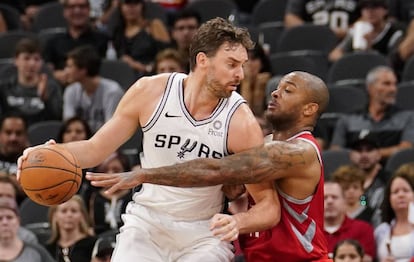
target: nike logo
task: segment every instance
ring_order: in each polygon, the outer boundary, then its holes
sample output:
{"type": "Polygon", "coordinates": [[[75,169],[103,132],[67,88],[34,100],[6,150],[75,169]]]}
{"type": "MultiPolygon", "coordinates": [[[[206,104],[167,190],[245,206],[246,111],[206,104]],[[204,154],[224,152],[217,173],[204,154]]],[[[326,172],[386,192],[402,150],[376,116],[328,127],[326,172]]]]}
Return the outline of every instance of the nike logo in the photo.
{"type": "Polygon", "coordinates": [[[169,114],[167,111],[165,114],[165,117],[169,118],[176,117],[180,117],[182,116],[176,115],[169,115],[169,114]]]}

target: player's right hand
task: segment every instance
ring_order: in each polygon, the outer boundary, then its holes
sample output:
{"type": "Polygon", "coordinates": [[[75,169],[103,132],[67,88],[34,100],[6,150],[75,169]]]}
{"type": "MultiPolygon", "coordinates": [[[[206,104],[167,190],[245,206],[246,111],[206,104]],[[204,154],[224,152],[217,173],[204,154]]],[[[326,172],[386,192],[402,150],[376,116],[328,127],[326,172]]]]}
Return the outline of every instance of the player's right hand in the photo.
{"type": "Polygon", "coordinates": [[[22,167],[22,163],[26,160],[30,152],[36,148],[46,145],[51,145],[56,144],[56,141],[52,139],[51,139],[44,144],[32,147],[29,147],[25,149],[20,157],[18,158],[17,163],[17,168],[16,177],[17,181],[20,181],[20,175],[22,167]]]}
{"type": "Polygon", "coordinates": [[[100,173],[86,172],[86,179],[90,180],[92,185],[98,187],[103,187],[107,188],[105,192],[107,194],[113,194],[122,189],[131,189],[136,187],[140,185],[144,182],[143,179],[143,175],[138,168],[132,171],[128,172],[118,173],[100,173]]]}

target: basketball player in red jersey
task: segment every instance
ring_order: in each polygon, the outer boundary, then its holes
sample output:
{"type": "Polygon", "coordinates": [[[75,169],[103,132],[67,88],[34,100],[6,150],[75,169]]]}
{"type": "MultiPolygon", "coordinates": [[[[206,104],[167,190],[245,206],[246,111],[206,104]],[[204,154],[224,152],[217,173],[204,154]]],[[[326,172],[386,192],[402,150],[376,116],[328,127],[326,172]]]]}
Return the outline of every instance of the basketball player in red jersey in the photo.
{"type": "Polygon", "coordinates": [[[149,169],[142,169],[120,174],[88,174],[87,178],[96,186],[110,187],[107,192],[111,193],[123,188],[131,188],[143,183],[150,183],[182,187],[203,186],[222,184],[249,184],[274,180],[278,192],[281,209],[280,222],[273,228],[259,232],[251,232],[262,224],[269,223],[264,218],[265,208],[260,208],[261,202],[255,203],[250,199],[249,206],[256,205],[254,209],[232,215],[218,214],[212,219],[211,227],[214,234],[230,241],[235,239],[241,234],[239,239],[247,261],[328,261],[326,242],[323,232],[323,187],[324,179],[320,150],[315,139],[311,133],[318,119],[328,104],[329,96],[327,88],[323,81],[317,77],[305,72],[292,72],[282,78],[269,103],[266,116],[273,126],[272,141],[263,146],[229,156],[219,160],[209,159],[199,159],[172,166],[149,169]]]}

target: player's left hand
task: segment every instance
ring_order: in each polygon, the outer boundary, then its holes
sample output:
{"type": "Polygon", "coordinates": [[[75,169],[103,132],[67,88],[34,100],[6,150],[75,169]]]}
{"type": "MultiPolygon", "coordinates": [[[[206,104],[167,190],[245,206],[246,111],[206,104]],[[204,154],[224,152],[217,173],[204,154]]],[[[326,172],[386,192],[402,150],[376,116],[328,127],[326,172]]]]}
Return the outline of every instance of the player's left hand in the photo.
{"type": "Polygon", "coordinates": [[[92,185],[98,187],[105,187],[107,188],[105,192],[107,194],[112,194],[122,189],[131,189],[143,183],[140,179],[140,174],[138,169],[133,171],[120,173],[100,173],[86,172],[86,179],[90,180],[92,185]]]}
{"type": "Polygon", "coordinates": [[[237,239],[239,235],[239,231],[237,222],[234,216],[229,215],[225,214],[215,214],[212,219],[211,222],[210,230],[212,231],[214,236],[219,236],[222,241],[226,241],[230,242],[235,240],[237,239]]]}

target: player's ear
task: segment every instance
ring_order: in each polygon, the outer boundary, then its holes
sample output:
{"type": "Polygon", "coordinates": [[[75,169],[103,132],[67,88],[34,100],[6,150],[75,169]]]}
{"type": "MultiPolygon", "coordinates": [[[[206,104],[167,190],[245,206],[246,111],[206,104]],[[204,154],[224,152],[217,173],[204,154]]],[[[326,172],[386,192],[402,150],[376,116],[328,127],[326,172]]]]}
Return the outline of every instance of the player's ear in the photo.
{"type": "Polygon", "coordinates": [[[207,64],[208,60],[208,59],[207,55],[203,52],[199,52],[198,54],[197,52],[196,59],[196,65],[202,67],[203,67],[207,64]]]}
{"type": "Polygon", "coordinates": [[[305,105],[304,108],[303,112],[305,116],[310,116],[316,114],[318,112],[319,106],[317,103],[309,103],[305,105]]]}

